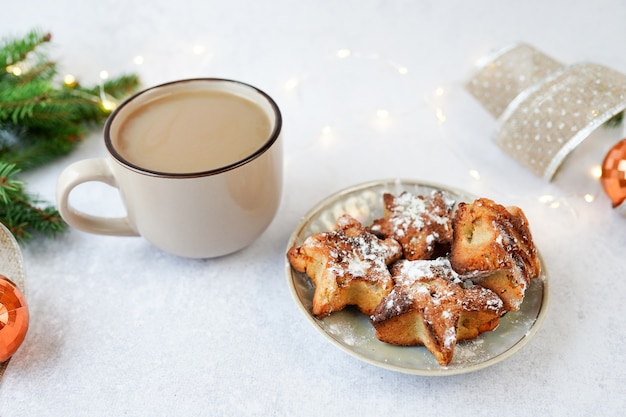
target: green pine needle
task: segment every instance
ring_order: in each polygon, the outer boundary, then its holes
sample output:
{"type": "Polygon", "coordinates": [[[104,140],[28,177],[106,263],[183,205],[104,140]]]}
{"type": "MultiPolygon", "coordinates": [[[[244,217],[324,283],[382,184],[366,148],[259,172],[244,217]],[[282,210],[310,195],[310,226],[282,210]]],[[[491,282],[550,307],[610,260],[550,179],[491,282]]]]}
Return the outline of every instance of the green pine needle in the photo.
{"type": "Polygon", "coordinates": [[[32,30],[22,37],[15,37],[7,38],[3,41],[4,45],[0,50],[0,65],[10,66],[26,60],[29,54],[42,45],[51,41],[51,34],[39,31],[40,30],[32,30]]]}
{"type": "Polygon", "coordinates": [[[104,122],[111,112],[102,101],[117,102],[137,89],[139,82],[137,75],[125,75],[110,79],[101,85],[85,87],[78,84],[68,85],[58,81],[56,63],[49,60],[43,47],[51,41],[50,33],[34,30],[19,38],[6,38],[0,42],[0,221],[21,241],[27,240],[38,234],[51,236],[65,229],[65,225],[56,209],[26,192],[24,183],[18,179],[19,172],[39,167],[72,151],[92,127],[104,122]]]}
{"type": "Polygon", "coordinates": [[[13,197],[21,195],[24,183],[15,178],[20,171],[20,170],[15,167],[15,164],[7,164],[0,161],[0,200],[5,204],[9,204],[13,197]]]}

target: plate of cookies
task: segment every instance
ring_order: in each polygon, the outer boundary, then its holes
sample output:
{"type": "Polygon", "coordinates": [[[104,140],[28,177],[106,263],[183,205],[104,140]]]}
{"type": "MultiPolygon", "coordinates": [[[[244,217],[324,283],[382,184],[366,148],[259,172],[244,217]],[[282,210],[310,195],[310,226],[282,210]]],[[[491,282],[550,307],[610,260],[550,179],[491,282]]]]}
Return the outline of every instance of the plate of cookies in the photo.
{"type": "Polygon", "coordinates": [[[502,361],[520,350],[534,336],[544,319],[548,301],[548,277],[541,257],[534,243],[527,218],[519,207],[507,206],[441,185],[402,179],[388,179],[357,185],[331,195],[312,208],[303,218],[290,237],[287,248],[286,273],[291,294],[304,315],[328,341],[360,360],[384,368],[405,373],[429,376],[450,375],[476,371],[502,361]]]}

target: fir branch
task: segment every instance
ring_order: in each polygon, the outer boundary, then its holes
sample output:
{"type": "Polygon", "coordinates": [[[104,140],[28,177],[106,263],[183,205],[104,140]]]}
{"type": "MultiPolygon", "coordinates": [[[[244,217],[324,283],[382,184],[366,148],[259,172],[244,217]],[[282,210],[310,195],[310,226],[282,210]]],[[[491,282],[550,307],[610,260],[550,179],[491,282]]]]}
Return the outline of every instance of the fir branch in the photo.
{"type": "Polygon", "coordinates": [[[32,134],[21,139],[19,144],[17,145],[0,149],[0,160],[17,166],[24,171],[39,167],[60,157],[69,154],[80,142],[87,129],[80,125],[76,125],[74,131],[64,136],[56,138],[51,138],[44,133],[36,135],[32,134]],[[74,134],[74,139],[69,139],[71,134],[74,134]]]}
{"type": "Polygon", "coordinates": [[[20,171],[14,164],[8,164],[0,161],[0,201],[0,221],[20,240],[26,240],[32,238],[35,233],[50,235],[64,230],[66,225],[54,207],[50,205],[40,208],[41,201],[26,193],[24,187],[24,183],[16,178],[20,171]]]}
{"type": "Polygon", "coordinates": [[[31,239],[37,234],[41,234],[47,236],[52,236],[67,229],[67,226],[53,206],[49,205],[40,208],[41,201],[36,199],[32,196],[24,193],[21,197],[12,200],[11,204],[0,205],[0,220],[12,233],[16,237],[18,241],[26,241],[31,239]]]}
{"type": "Polygon", "coordinates": [[[71,88],[65,87],[58,89],[51,89],[48,82],[32,81],[26,84],[9,87],[4,87],[0,82],[0,122],[10,122],[16,125],[20,124],[29,127],[37,127],[50,128],[61,124],[79,121],[84,122],[103,122],[110,113],[110,111],[102,107],[102,96],[114,102],[119,100],[137,88],[139,81],[137,76],[125,75],[107,82],[101,87],[85,88],[78,86],[71,88]]]}
{"type": "Polygon", "coordinates": [[[23,182],[18,180],[15,178],[20,171],[20,170],[16,168],[15,164],[9,164],[0,162],[0,200],[6,204],[8,204],[11,199],[14,198],[22,193],[23,186],[23,182]]]}
{"type": "Polygon", "coordinates": [[[40,63],[35,67],[26,72],[19,80],[20,84],[25,84],[37,78],[42,79],[50,79],[55,76],[57,72],[55,62],[50,61],[40,63]]]}
{"type": "Polygon", "coordinates": [[[0,49],[0,64],[5,66],[14,65],[19,62],[23,61],[27,58],[28,54],[34,51],[44,43],[50,42],[51,38],[51,34],[42,32],[38,30],[32,30],[22,37],[16,38],[6,38],[1,41],[6,46],[0,49]]]}
{"type": "Polygon", "coordinates": [[[34,168],[72,151],[84,136],[89,128],[103,122],[111,112],[102,106],[102,98],[116,102],[137,88],[140,79],[134,75],[125,75],[111,79],[101,86],[85,88],[77,84],[73,87],[63,86],[54,89],[50,81],[39,77],[43,72],[39,72],[38,76],[23,84],[18,76],[0,81],[0,132],[15,130],[11,127],[19,127],[19,141],[13,141],[10,145],[0,142],[0,156],[5,162],[14,163],[23,170],[34,168]]]}
{"type": "Polygon", "coordinates": [[[67,228],[56,209],[26,192],[24,183],[17,178],[21,171],[40,166],[73,150],[90,128],[104,121],[111,112],[103,104],[103,100],[118,101],[135,90],[140,84],[136,75],[125,75],[111,79],[100,85],[86,88],[77,83],[72,85],[56,84],[57,67],[55,62],[49,60],[39,48],[52,39],[49,34],[34,30],[22,38],[5,40],[0,47],[0,220],[21,241],[28,240],[36,234],[53,235],[67,228]]]}
{"type": "Polygon", "coordinates": [[[45,102],[52,88],[49,83],[44,80],[34,80],[29,83],[22,85],[12,82],[4,82],[0,83],[0,123],[5,122],[10,122],[16,125],[23,123],[27,118],[33,114],[36,109],[45,107],[45,102]]]}
{"type": "Polygon", "coordinates": [[[105,92],[113,97],[118,99],[122,98],[131,94],[136,90],[140,83],[139,77],[135,74],[124,74],[109,80],[104,83],[103,87],[105,92]]]}

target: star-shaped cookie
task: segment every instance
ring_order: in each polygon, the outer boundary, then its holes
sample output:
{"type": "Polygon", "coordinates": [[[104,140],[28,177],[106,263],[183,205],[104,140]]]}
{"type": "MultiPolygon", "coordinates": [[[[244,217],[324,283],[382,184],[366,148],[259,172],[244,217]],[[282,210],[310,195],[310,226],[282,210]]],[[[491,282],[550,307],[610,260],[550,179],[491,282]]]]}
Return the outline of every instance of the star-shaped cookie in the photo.
{"type": "Polygon", "coordinates": [[[432,257],[438,247],[448,247],[452,240],[451,212],[456,202],[441,191],[434,191],[429,196],[415,195],[405,191],[397,196],[389,193],[383,194],[384,212],[384,218],[374,220],[370,228],[372,232],[385,238],[392,237],[402,245],[405,258],[409,260],[428,259],[432,257]]]}
{"type": "Polygon", "coordinates": [[[454,233],[450,259],[452,267],[460,274],[466,274],[477,284],[492,290],[501,297],[507,310],[514,311],[519,309],[531,279],[538,277],[541,271],[541,265],[525,215],[521,209],[514,206],[506,207],[486,198],[480,198],[471,203],[460,203],[453,219],[454,233]]]}
{"type": "Polygon", "coordinates": [[[336,221],[336,230],[314,234],[307,238],[301,246],[295,246],[289,249],[287,256],[290,263],[295,270],[306,273],[312,280],[315,288],[312,304],[312,312],[317,318],[322,318],[349,305],[355,305],[363,314],[371,315],[383,297],[391,291],[393,284],[388,265],[401,257],[402,249],[399,243],[392,239],[381,239],[366,230],[360,222],[348,215],[343,215],[336,221]]]}
{"type": "Polygon", "coordinates": [[[399,261],[394,264],[391,271],[395,284],[391,292],[385,296],[371,317],[371,321],[376,331],[376,337],[383,342],[404,346],[423,345],[434,355],[440,365],[447,366],[452,360],[457,341],[476,338],[480,333],[492,330],[499,324],[499,320],[504,311],[502,300],[493,292],[483,287],[471,285],[467,287],[451,267],[448,258],[440,258],[433,260],[399,261]]]}

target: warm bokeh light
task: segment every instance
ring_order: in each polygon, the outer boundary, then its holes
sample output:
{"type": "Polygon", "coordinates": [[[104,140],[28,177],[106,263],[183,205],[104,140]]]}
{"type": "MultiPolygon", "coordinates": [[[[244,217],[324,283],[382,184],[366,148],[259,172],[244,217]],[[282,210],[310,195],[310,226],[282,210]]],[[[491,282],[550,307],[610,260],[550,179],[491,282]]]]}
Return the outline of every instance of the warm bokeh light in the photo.
{"type": "Polygon", "coordinates": [[[64,84],[69,87],[73,87],[76,86],[77,82],[76,78],[71,74],[68,74],[64,76],[64,84]]]}
{"type": "Polygon", "coordinates": [[[472,178],[476,180],[480,180],[481,178],[480,173],[476,170],[474,169],[470,169],[468,172],[468,173],[472,178]]]}
{"type": "Polygon", "coordinates": [[[342,58],[347,58],[347,57],[351,56],[351,51],[348,49],[341,49],[337,51],[337,57],[342,58]]]}
{"type": "Polygon", "coordinates": [[[6,71],[16,76],[20,76],[22,73],[22,69],[19,67],[15,65],[10,65],[6,67],[6,71]]]}
{"type": "Polygon", "coordinates": [[[376,114],[378,118],[385,119],[389,117],[390,115],[389,111],[385,109],[378,109],[376,112],[376,114]]]}
{"type": "Polygon", "coordinates": [[[107,99],[105,99],[101,101],[101,105],[103,109],[107,111],[111,111],[115,109],[116,105],[115,103],[107,99]]]}
{"type": "Polygon", "coordinates": [[[550,208],[556,209],[556,208],[560,207],[561,203],[562,202],[554,197],[555,196],[549,195],[543,195],[538,198],[541,203],[546,205],[550,208]]]}
{"type": "Polygon", "coordinates": [[[300,83],[298,79],[296,78],[291,78],[285,82],[285,88],[289,89],[287,90],[292,90],[298,87],[300,83]]]}
{"type": "Polygon", "coordinates": [[[334,129],[329,125],[325,125],[320,131],[321,133],[319,137],[319,141],[320,145],[324,148],[328,148],[332,146],[332,145],[337,139],[336,133],[334,129]]]}
{"type": "Polygon", "coordinates": [[[200,55],[204,53],[205,51],[205,47],[202,45],[198,44],[193,46],[192,50],[195,55],[200,55]]]}
{"type": "Polygon", "coordinates": [[[440,124],[442,124],[446,121],[446,117],[442,109],[441,108],[437,108],[436,111],[436,116],[440,124]]]}
{"type": "Polygon", "coordinates": [[[538,198],[540,203],[546,204],[550,202],[554,201],[554,197],[551,195],[543,195],[538,198]]]}
{"type": "Polygon", "coordinates": [[[602,177],[602,167],[598,165],[592,168],[591,167],[590,173],[592,177],[598,179],[602,177]]]}

